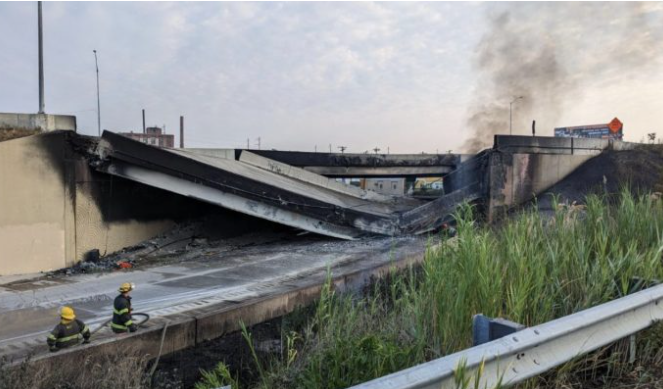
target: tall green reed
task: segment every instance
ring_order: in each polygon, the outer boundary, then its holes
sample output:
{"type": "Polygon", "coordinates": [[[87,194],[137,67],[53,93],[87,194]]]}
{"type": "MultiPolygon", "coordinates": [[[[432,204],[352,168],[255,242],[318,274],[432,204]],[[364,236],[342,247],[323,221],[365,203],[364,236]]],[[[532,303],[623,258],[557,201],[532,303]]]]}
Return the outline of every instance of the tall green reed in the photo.
{"type": "MultiPolygon", "coordinates": [[[[378,285],[365,297],[335,295],[328,284],[308,325],[301,332],[299,347],[286,361],[273,361],[258,387],[342,388],[387,374],[471,346],[471,324],[473,315],[480,313],[494,317],[504,317],[530,327],[619,297],[635,291],[641,286],[663,278],[662,254],[663,250],[663,201],[651,196],[635,196],[625,190],[615,200],[593,195],[587,197],[584,205],[560,204],[553,215],[543,215],[535,209],[528,209],[497,227],[478,223],[474,207],[463,205],[456,214],[457,236],[438,245],[430,245],[420,271],[411,271],[390,277],[388,286],[378,285]]],[[[659,353],[654,346],[662,343],[663,336],[653,330],[643,340],[645,357],[659,353]]],[[[536,381],[531,381],[526,387],[536,387],[536,381]]]]}

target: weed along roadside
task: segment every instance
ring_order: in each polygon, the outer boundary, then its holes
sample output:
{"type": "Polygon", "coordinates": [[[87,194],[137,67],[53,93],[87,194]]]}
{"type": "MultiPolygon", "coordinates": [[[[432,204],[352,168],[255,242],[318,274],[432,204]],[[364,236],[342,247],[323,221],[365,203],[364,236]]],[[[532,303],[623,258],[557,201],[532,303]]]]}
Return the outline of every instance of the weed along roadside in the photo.
{"type": "MultiPolygon", "coordinates": [[[[611,199],[589,195],[584,206],[559,205],[552,217],[544,216],[535,209],[525,210],[497,229],[476,223],[471,206],[464,207],[457,215],[457,236],[435,250],[429,250],[421,270],[394,275],[387,283],[377,284],[362,296],[339,295],[327,286],[310,314],[289,322],[287,317],[281,322],[279,347],[271,353],[254,353],[259,342],[251,338],[251,329],[244,331],[244,347],[250,350],[242,364],[219,362],[216,367],[205,371],[195,389],[216,388],[220,384],[243,388],[344,388],[470,347],[472,338],[471,321],[475,313],[507,318],[531,327],[629,294],[663,277],[663,205],[657,196],[635,196],[625,191],[611,199]]],[[[647,387],[661,379],[660,366],[663,355],[663,327],[656,325],[637,335],[637,359],[630,365],[628,340],[620,341],[519,385],[524,388],[579,387],[647,387]]],[[[471,387],[472,380],[463,379],[466,387],[471,387]]]]}

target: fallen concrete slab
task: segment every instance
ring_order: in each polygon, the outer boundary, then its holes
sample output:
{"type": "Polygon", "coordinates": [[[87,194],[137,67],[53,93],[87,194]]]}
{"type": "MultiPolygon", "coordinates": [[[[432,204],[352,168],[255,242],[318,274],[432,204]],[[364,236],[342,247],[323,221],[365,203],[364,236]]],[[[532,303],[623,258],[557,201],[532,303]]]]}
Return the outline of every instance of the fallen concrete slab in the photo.
{"type": "MultiPolygon", "coordinates": [[[[355,186],[347,185],[319,174],[313,173],[304,169],[288,165],[284,163],[269,159],[248,151],[242,151],[239,158],[239,161],[282,175],[329,189],[335,191],[360,198],[380,202],[396,202],[398,199],[393,196],[386,196],[373,191],[367,191],[355,186]]],[[[415,202],[413,205],[420,205],[415,202]]]]}
{"type": "Polygon", "coordinates": [[[328,178],[255,155],[249,154],[232,157],[232,153],[227,152],[219,153],[157,148],[110,132],[104,132],[97,151],[99,159],[92,164],[99,171],[221,206],[239,212],[319,234],[348,239],[374,234],[392,236],[429,231],[438,227],[442,216],[419,218],[416,224],[402,222],[413,218],[409,216],[430,212],[434,208],[436,212],[452,212],[455,206],[466,199],[458,194],[469,194],[476,197],[466,189],[436,202],[444,206],[435,208],[413,198],[384,196],[368,193],[337,182],[331,182],[328,178]]]}

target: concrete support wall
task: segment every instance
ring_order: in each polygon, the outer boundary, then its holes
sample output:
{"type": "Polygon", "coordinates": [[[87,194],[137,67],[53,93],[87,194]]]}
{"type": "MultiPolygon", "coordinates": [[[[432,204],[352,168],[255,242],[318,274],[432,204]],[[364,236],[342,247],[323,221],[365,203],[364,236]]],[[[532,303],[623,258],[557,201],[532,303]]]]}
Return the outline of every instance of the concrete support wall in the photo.
{"type": "MultiPolygon", "coordinates": [[[[64,168],[64,160],[58,161],[54,164],[50,154],[40,143],[40,137],[32,136],[0,143],[0,248],[0,275],[26,273],[59,268],[66,265],[66,224],[65,212],[71,209],[66,206],[70,195],[59,174],[64,168]]],[[[58,146],[58,139],[53,138],[54,146],[58,146]]]]}
{"type": "Polygon", "coordinates": [[[488,208],[489,219],[493,220],[502,216],[512,207],[528,201],[539,195],[571,173],[581,165],[595,156],[590,154],[572,155],[550,154],[523,154],[495,153],[490,156],[489,171],[490,182],[488,208]]]}
{"type": "MultiPolygon", "coordinates": [[[[137,220],[129,218],[119,218],[122,220],[108,220],[111,213],[120,211],[127,205],[111,200],[100,202],[94,196],[113,197],[112,188],[108,179],[91,174],[91,170],[83,160],[77,160],[75,164],[76,180],[75,225],[76,237],[74,257],[77,261],[83,259],[87,252],[98,248],[102,256],[133,245],[162,233],[173,227],[175,223],[172,219],[158,218],[154,220],[137,220]],[[101,209],[100,204],[106,205],[106,209],[101,209]],[[99,192],[106,191],[105,195],[99,192]]],[[[122,183],[116,183],[117,192],[124,192],[122,183]]]]}
{"type": "Polygon", "coordinates": [[[570,174],[587,161],[607,150],[628,150],[634,148],[636,144],[606,139],[539,137],[497,135],[495,139],[494,149],[488,154],[489,160],[487,172],[488,219],[493,220],[502,216],[512,207],[528,201],[541,194],[570,174]]]}
{"type": "MultiPolygon", "coordinates": [[[[84,158],[74,153],[66,139],[66,132],[52,132],[45,134],[25,137],[0,143],[0,249],[0,275],[31,273],[54,270],[72,265],[82,259],[89,250],[99,249],[102,254],[110,253],[135,244],[166,231],[174,225],[172,218],[159,215],[159,209],[150,209],[150,196],[156,196],[154,189],[120,182],[111,183],[108,178],[93,174],[84,158]],[[140,209],[139,212],[127,211],[127,208],[140,209]],[[108,208],[102,209],[100,204],[106,204],[108,208]],[[138,215],[138,220],[130,215],[138,215]]],[[[183,205],[166,196],[166,206],[177,210],[183,205]]],[[[162,213],[168,215],[169,208],[162,213]]]]}
{"type": "Polygon", "coordinates": [[[6,113],[0,113],[0,127],[19,128],[23,128],[30,129],[39,128],[44,131],[67,130],[76,131],[76,117],[68,115],[34,114],[6,113]]]}

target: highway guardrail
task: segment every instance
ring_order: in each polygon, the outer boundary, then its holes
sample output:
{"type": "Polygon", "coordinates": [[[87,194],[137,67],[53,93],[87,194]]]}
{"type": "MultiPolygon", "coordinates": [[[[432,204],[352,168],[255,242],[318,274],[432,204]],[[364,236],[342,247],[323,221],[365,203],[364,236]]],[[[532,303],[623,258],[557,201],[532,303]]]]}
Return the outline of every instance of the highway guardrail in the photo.
{"type": "MultiPolygon", "coordinates": [[[[545,372],[570,360],[633,334],[650,326],[663,318],[663,285],[658,285],[613,301],[533,327],[529,327],[511,335],[425,363],[352,387],[351,389],[424,389],[457,388],[454,372],[464,365],[466,376],[474,377],[481,368],[479,388],[494,388],[499,384],[509,386],[545,372]]],[[[635,342],[630,343],[634,348],[635,342]]]]}

